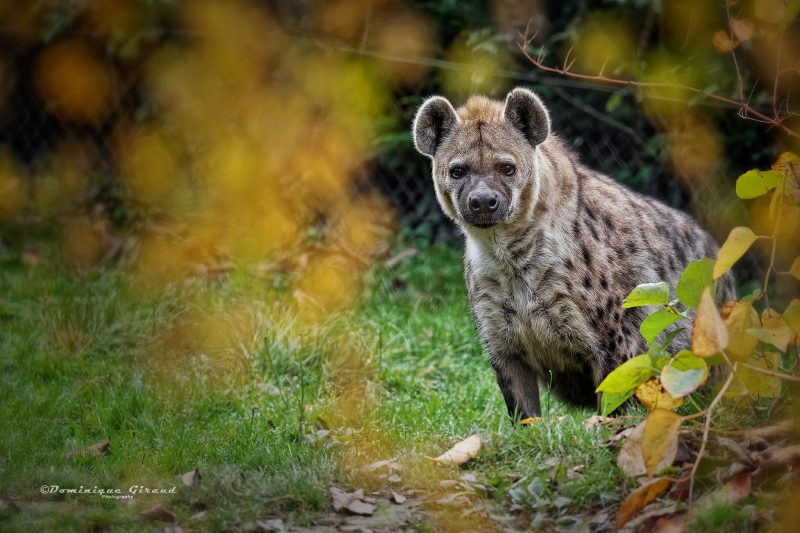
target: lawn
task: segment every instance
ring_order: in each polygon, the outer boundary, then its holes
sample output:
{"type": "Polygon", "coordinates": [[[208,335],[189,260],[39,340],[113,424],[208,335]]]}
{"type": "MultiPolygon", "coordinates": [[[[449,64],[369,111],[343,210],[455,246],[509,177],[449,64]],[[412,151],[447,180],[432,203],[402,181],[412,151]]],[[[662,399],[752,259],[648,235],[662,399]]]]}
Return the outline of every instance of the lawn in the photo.
{"type": "Polygon", "coordinates": [[[543,392],[544,420],[531,426],[513,428],[473,327],[466,298],[459,249],[419,246],[421,252],[390,268],[378,265],[368,272],[357,306],[313,325],[301,324],[279,303],[288,297],[284,275],[235,269],[220,276],[206,276],[146,293],[134,289],[130,276],[115,268],[79,275],[44,257],[25,260],[9,252],[0,273],[1,398],[4,416],[0,418],[0,528],[7,531],[72,529],[83,530],[158,530],[171,524],[198,530],[258,530],[275,526],[278,517],[286,528],[372,527],[435,530],[559,527],[606,528],[631,482],[615,466],[615,450],[607,446],[608,428],[583,426],[591,411],[569,409],[543,392]],[[347,491],[361,489],[378,500],[372,518],[333,513],[329,489],[334,486],[347,491]],[[460,468],[436,465],[431,459],[462,439],[477,432],[484,443],[478,457],[460,468]],[[41,494],[41,485],[90,490],[119,489],[124,497],[132,485],[166,490],[168,494],[138,494],[127,500],[92,494],[41,494]],[[387,503],[388,488],[409,499],[402,504],[387,503]],[[108,449],[90,447],[109,438],[108,449]]]}

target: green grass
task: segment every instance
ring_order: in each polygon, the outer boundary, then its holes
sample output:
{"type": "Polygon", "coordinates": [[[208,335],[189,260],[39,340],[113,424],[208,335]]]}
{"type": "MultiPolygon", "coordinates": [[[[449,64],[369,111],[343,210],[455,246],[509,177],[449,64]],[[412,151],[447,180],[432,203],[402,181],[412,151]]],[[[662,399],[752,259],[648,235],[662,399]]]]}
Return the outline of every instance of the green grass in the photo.
{"type": "MultiPolygon", "coordinates": [[[[606,429],[582,427],[591,411],[571,410],[553,399],[543,421],[529,428],[513,428],[475,333],[465,295],[459,251],[433,246],[388,272],[380,267],[368,273],[359,306],[312,329],[299,328],[288,313],[276,313],[275,301],[290,295],[285,282],[237,272],[225,279],[197,281],[141,296],[124,274],[114,269],[79,277],[46,260],[34,267],[7,256],[0,272],[0,406],[0,497],[13,500],[20,510],[0,510],[0,529],[150,530],[161,526],[136,517],[138,512],[159,503],[174,513],[179,524],[211,531],[244,529],[260,518],[281,517],[290,525],[310,525],[329,512],[328,487],[380,489],[386,482],[358,474],[357,467],[379,459],[396,459],[403,467],[399,489],[432,494],[441,479],[457,479],[464,471],[433,466],[429,459],[467,435],[479,432],[485,444],[477,459],[462,469],[477,476],[476,489],[493,514],[512,514],[518,525],[567,524],[575,518],[588,521],[594,512],[620,501],[629,485],[615,466],[615,452],[605,447],[606,429]],[[174,496],[137,496],[132,504],[88,495],[41,495],[40,485],[68,487],[177,487],[174,496]],[[107,438],[112,442],[107,455],[70,457],[66,454],[107,438]],[[182,486],[179,475],[199,467],[204,478],[193,486],[182,486]],[[315,438],[320,427],[334,430],[324,438],[315,438]]],[[[419,527],[441,529],[441,524],[428,523],[423,515],[419,527]]]]}

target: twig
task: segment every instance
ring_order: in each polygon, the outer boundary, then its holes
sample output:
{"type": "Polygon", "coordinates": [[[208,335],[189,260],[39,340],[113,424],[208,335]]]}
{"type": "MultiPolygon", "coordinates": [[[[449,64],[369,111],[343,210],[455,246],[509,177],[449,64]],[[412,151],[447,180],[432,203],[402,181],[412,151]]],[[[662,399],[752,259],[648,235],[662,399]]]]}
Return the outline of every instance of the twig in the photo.
{"type": "Polygon", "coordinates": [[[745,367],[754,371],[777,378],[794,383],[800,383],[800,377],[799,377],[784,373],[771,371],[770,370],[751,365],[740,361],[741,366],[745,367]]]}
{"type": "MultiPolygon", "coordinates": [[[[741,73],[735,51],[737,48],[733,48],[730,52],[734,65],[736,73],[737,79],[737,86],[740,100],[744,102],[744,92],[743,85],[744,85],[741,73]]],[[[729,29],[732,31],[731,24],[730,3],[726,1],[725,3],[729,29]]],[[[737,38],[738,41],[738,35],[737,38]]]]}
{"type": "Polygon", "coordinates": [[[530,43],[527,39],[517,44],[522,53],[529,62],[539,69],[543,71],[581,80],[600,82],[617,85],[648,89],[678,89],[702,95],[710,99],[738,108],[740,113],[746,113],[744,117],[777,127],[790,136],[800,138],[800,133],[786,126],[783,121],[769,116],[753,107],[746,101],[732,99],[706,90],[684,84],[663,82],[647,82],[609,77],[605,75],[591,75],[574,72],[567,68],[550,67],[544,64],[541,58],[534,58],[527,49],[530,43]],[[751,118],[746,115],[750,115],[756,118],[751,118]]]}
{"type": "Polygon", "coordinates": [[[640,146],[645,146],[646,143],[638,133],[630,127],[612,118],[590,106],[584,103],[579,99],[575,98],[566,91],[559,87],[553,87],[554,93],[563,99],[573,106],[583,111],[594,118],[611,126],[621,131],[629,136],[640,146]]]}
{"type": "Polygon", "coordinates": [[[713,411],[726,392],[733,380],[736,374],[738,362],[734,364],[733,369],[722,388],[712,401],[708,408],[704,411],[705,415],[705,421],[701,446],[694,463],[690,475],[690,479],[688,500],[690,507],[693,500],[694,483],[696,473],[703,455],[706,449],[713,411]]]}

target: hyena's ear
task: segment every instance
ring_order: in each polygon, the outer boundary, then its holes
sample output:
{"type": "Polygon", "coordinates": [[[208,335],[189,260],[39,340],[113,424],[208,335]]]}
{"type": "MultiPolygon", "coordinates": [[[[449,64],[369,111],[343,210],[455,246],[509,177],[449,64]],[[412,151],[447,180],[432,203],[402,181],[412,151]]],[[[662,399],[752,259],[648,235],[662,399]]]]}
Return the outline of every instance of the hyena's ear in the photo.
{"type": "Polygon", "coordinates": [[[432,158],[442,141],[458,122],[458,117],[455,110],[448,100],[440,96],[434,96],[427,99],[418,110],[413,123],[413,135],[414,143],[418,151],[432,158]]]}
{"type": "Polygon", "coordinates": [[[507,95],[504,114],[505,118],[516,128],[521,131],[531,144],[535,146],[543,142],[550,133],[550,117],[542,101],[533,92],[523,88],[516,88],[507,95]]]}

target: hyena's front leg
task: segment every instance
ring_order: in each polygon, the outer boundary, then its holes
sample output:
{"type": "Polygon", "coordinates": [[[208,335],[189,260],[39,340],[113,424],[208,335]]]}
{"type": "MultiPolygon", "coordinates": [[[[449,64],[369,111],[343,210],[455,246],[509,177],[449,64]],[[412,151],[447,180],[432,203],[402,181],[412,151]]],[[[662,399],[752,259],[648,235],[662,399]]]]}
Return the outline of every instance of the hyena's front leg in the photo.
{"type": "Polygon", "coordinates": [[[515,421],[526,418],[540,416],[541,412],[539,396],[538,377],[526,363],[518,357],[506,357],[502,358],[492,358],[492,364],[498,384],[504,397],[510,417],[515,421]]]}

